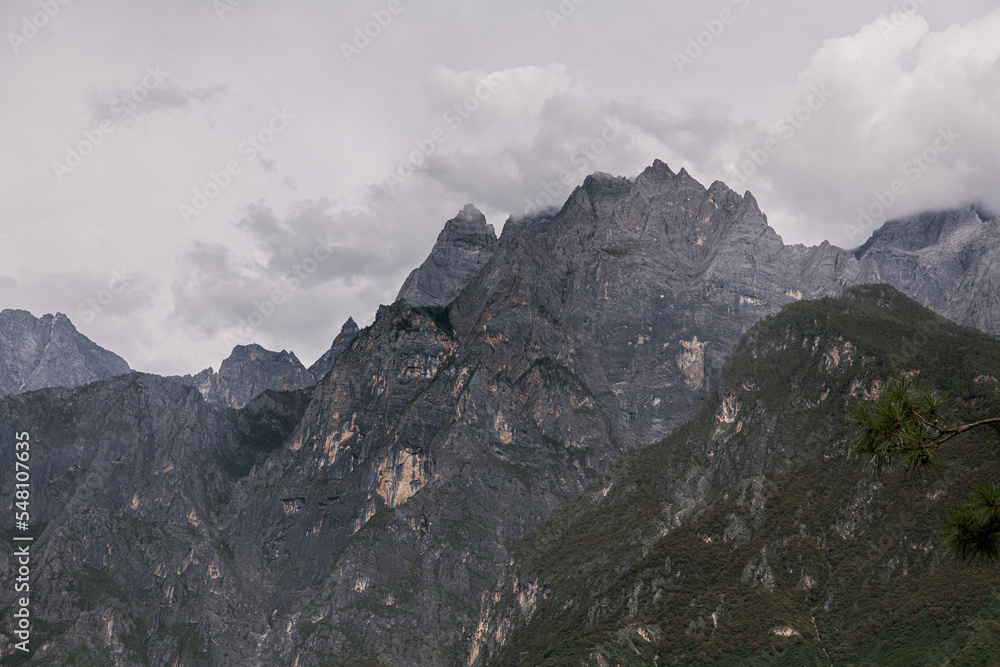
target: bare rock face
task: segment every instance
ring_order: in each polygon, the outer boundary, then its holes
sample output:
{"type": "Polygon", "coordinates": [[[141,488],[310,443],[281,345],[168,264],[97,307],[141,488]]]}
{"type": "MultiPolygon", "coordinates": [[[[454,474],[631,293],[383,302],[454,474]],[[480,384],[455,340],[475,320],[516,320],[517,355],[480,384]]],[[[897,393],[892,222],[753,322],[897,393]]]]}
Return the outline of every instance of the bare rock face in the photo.
{"type": "Polygon", "coordinates": [[[519,543],[502,579],[484,593],[467,666],[556,664],[552,656],[574,656],[566,664],[612,665],[771,664],[830,664],[835,654],[846,664],[911,664],[912,656],[949,646],[934,658],[995,655],[997,644],[969,638],[961,629],[980,622],[1000,575],[993,567],[970,567],[974,584],[960,591],[955,585],[957,564],[942,543],[944,518],[967,496],[969,471],[994,464],[996,449],[987,433],[967,438],[962,451],[932,475],[913,483],[897,472],[875,477],[850,449],[857,429],[850,424],[851,403],[908,371],[960,401],[975,400],[977,414],[997,414],[1000,402],[985,399],[985,387],[998,384],[982,371],[1000,366],[1000,346],[993,337],[950,323],[886,285],[860,285],[839,298],[797,303],[755,325],[732,351],[715,392],[691,421],[662,441],[622,457],[608,474],[519,543]],[[899,624],[914,624],[933,605],[946,606],[955,623],[927,625],[901,642],[896,641],[899,624]],[[921,359],[896,353],[920,337],[921,359]]]}
{"type": "Polygon", "coordinates": [[[484,216],[475,206],[467,205],[457,217],[447,222],[431,253],[422,265],[410,273],[395,300],[405,299],[411,306],[446,306],[453,300],[480,268],[488,262],[498,248],[498,242],[492,225],[487,224],[484,216]]]}
{"type": "MultiPolygon", "coordinates": [[[[66,487],[96,464],[108,479],[117,469],[132,471],[104,493],[100,484],[39,516],[48,526],[37,544],[41,559],[54,565],[41,607],[46,640],[64,656],[97,644],[132,653],[131,662],[242,664],[321,664],[453,665],[468,662],[482,611],[519,541],[578,496],[625,454],[674,432],[711,398],[725,360],[748,328],[792,302],[836,295],[890,266],[870,247],[858,255],[830,246],[785,246],[749,194],[739,195],[719,181],[708,187],[658,161],[633,180],[595,173],[574,191],[560,212],[509,220],[499,241],[481,214],[470,206],[446,225],[428,259],[407,280],[396,303],[382,307],[369,328],[347,323],[328,354],[307,370],[289,353],[239,346],[219,370],[177,380],[142,378],[131,384],[107,380],[95,388],[0,400],[0,418],[29,415],[62,467],[39,471],[37,484],[66,487]],[[66,523],[84,515],[108,518],[84,524],[86,533],[70,531],[66,523]],[[116,631],[90,632],[92,624],[113,612],[116,631]],[[103,589],[59,599],[79,581],[103,589]],[[85,550],[63,535],[93,540],[85,550]],[[130,551],[115,555],[125,534],[130,551]]],[[[982,294],[991,274],[982,259],[955,280],[973,280],[982,294]]],[[[729,400],[719,417],[738,430],[740,406],[729,400]]],[[[922,290],[939,274],[916,272],[909,290],[922,290]]],[[[529,586],[514,592],[526,605],[546,592],[529,586]]],[[[727,461],[740,454],[720,447],[712,460],[727,461]]],[[[657,472],[671,483],[681,462],[657,472]]],[[[0,606],[14,588],[0,579],[0,606]]],[[[827,366],[840,364],[848,352],[840,351],[827,366]]],[[[700,490],[698,478],[681,481],[700,490]]]]}
{"type": "Polygon", "coordinates": [[[694,413],[716,380],[724,358],[749,326],[791,301],[840,293],[860,270],[855,256],[831,246],[787,248],[769,227],[752,197],[738,195],[720,183],[708,188],[658,162],[634,180],[595,174],[576,190],[560,213],[509,222],[496,251],[447,307],[415,307],[405,298],[383,309],[316,388],[314,398],[287,448],[238,485],[239,502],[261,508],[226,530],[242,548],[256,550],[258,564],[289,595],[278,605],[277,627],[294,627],[293,636],[262,649],[266,661],[321,665],[324,656],[396,664],[458,665],[466,660],[482,597],[511,557],[511,547],[550,513],[576,496],[625,452],[668,433],[694,413]]]}
{"type": "MultiPolygon", "coordinates": [[[[56,388],[0,399],[0,421],[14,431],[31,433],[31,522],[33,529],[31,588],[34,662],[39,657],[54,664],[72,664],[84,656],[92,663],[104,665],[237,664],[259,637],[266,635],[274,588],[226,544],[232,538],[219,532],[221,524],[249,509],[229,502],[234,483],[285,441],[302,414],[312,392],[267,392],[239,411],[206,403],[197,389],[175,379],[134,373],[72,389],[56,388]]],[[[0,594],[0,609],[9,609],[16,570],[9,541],[0,542],[0,578],[10,591],[0,594]]],[[[18,664],[19,660],[8,635],[0,635],[0,664],[18,664]]],[[[14,474],[0,481],[0,493],[14,498],[14,474]]]]}
{"type": "Polygon", "coordinates": [[[864,270],[859,278],[860,282],[882,282],[890,284],[934,311],[960,324],[974,327],[994,335],[1000,334],[1000,218],[972,205],[954,210],[926,213],[887,222],[857,253],[864,270]]]}
{"type": "Polygon", "coordinates": [[[719,181],[707,189],[682,170],[676,174],[659,160],[633,180],[598,173],[588,178],[553,218],[520,220],[505,227],[500,252],[473,280],[451,306],[451,323],[489,363],[514,378],[541,355],[552,357],[581,379],[599,401],[619,440],[653,441],[667,434],[692,414],[714,383],[729,350],[752,324],[793,301],[838,295],[855,280],[861,268],[852,254],[827,244],[811,248],[785,245],[769,225],[751,194],[740,196],[719,181]]]}
{"type": "Polygon", "coordinates": [[[315,381],[312,374],[301,363],[294,354],[286,351],[274,352],[255,344],[235,347],[232,353],[222,364],[218,373],[209,368],[193,376],[185,376],[179,380],[197,388],[208,402],[240,409],[265,390],[286,391],[301,389],[313,385],[315,381]]]}
{"type": "Polygon", "coordinates": [[[28,311],[7,309],[0,312],[0,396],[57,386],[74,387],[117,375],[130,373],[131,369],[123,358],[98,346],[78,332],[67,316],[60,313],[36,318],[28,311]]]}
{"type": "Polygon", "coordinates": [[[342,327],[341,331],[332,343],[331,348],[312,365],[308,369],[316,382],[320,381],[332,368],[336,360],[350,345],[357,337],[360,330],[353,318],[349,318],[342,327]]]}
{"type": "Polygon", "coordinates": [[[336,360],[350,345],[358,335],[359,329],[353,318],[349,318],[327,352],[307,370],[294,354],[286,351],[272,352],[258,345],[237,346],[232,353],[222,364],[218,373],[209,368],[193,376],[187,375],[176,379],[198,389],[207,402],[240,409],[264,391],[292,391],[312,386],[331,370],[336,360]]]}

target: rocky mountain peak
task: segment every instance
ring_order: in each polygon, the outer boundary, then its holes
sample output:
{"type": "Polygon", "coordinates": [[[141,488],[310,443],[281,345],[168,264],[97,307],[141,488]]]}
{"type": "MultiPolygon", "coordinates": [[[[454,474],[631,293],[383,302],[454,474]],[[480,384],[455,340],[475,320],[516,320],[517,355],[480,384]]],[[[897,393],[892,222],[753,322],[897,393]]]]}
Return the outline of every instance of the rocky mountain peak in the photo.
{"type": "Polygon", "coordinates": [[[967,205],[955,209],[927,212],[889,220],[880,228],[874,232],[871,238],[864,245],[857,249],[856,254],[860,257],[871,251],[891,247],[899,251],[913,252],[944,243],[957,233],[976,230],[996,217],[974,205],[967,205]]]}
{"type": "Polygon", "coordinates": [[[674,173],[664,162],[656,161],[632,182],[623,181],[616,203],[603,202],[593,207],[597,219],[609,219],[608,239],[615,246],[638,244],[660,246],[662,252],[676,254],[697,265],[703,265],[718,253],[734,248],[750,249],[765,246],[772,252],[777,252],[782,245],[779,237],[769,226],[754,197],[748,192],[742,197],[718,180],[707,189],[684,169],[674,173]]]}
{"type": "Polygon", "coordinates": [[[323,355],[308,369],[315,381],[321,380],[332,368],[337,359],[353,342],[361,331],[351,316],[342,327],[340,332],[333,342],[330,349],[323,355]]]}
{"type": "Polygon", "coordinates": [[[470,203],[465,205],[456,217],[447,223],[445,227],[454,230],[464,226],[469,227],[478,232],[486,232],[489,226],[486,222],[484,214],[474,205],[470,203]]]}
{"type": "Polygon", "coordinates": [[[35,318],[29,311],[8,309],[0,312],[0,396],[57,386],[72,387],[131,372],[129,365],[119,356],[95,344],[77,330],[68,317],[61,313],[35,318]]]}
{"type": "MultiPolygon", "coordinates": [[[[658,161],[634,179],[595,173],[574,191],[562,208],[508,221],[502,244],[476,208],[468,206],[444,226],[429,257],[409,278],[396,303],[381,307],[369,328],[347,320],[327,353],[307,371],[292,353],[238,346],[219,370],[177,380],[139,376],[107,380],[91,390],[60,390],[0,400],[0,422],[25,421],[53,455],[38,471],[39,497],[39,562],[66,564],[38,581],[38,641],[52,647],[48,661],[64,665],[74,653],[99,656],[106,646],[135,646],[134,664],[242,663],[251,664],[474,664],[487,633],[521,654],[504,606],[547,622],[565,611],[571,632],[620,616],[630,634],[641,619],[691,609],[677,626],[681,640],[760,614],[760,596],[730,615],[717,590],[736,591],[800,600],[800,630],[825,623],[823,601],[835,595],[834,613],[853,614],[823,559],[805,577],[802,556],[863,534],[837,529],[864,519],[871,500],[865,474],[844,450],[844,398],[866,394],[883,365],[869,362],[912,341],[932,316],[898,298],[891,313],[859,297],[838,306],[818,297],[839,295],[864,276],[857,256],[833,246],[784,246],[749,192],[741,196],[719,181],[708,187],[658,161]],[[569,590],[561,572],[507,582],[504,568],[520,561],[519,541],[575,498],[593,498],[594,506],[575,506],[583,532],[542,531],[530,554],[564,542],[570,549],[543,562],[596,576],[569,590]],[[664,553],[662,539],[687,539],[679,554],[705,549],[706,573],[728,577],[725,590],[692,589],[707,579],[664,553]],[[809,552],[786,548],[803,534],[786,509],[808,508],[809,552]],[[626,452],[667,438],[630,461],[612,467],[626,452]],[[654,616],[628,610],[659,601],[666,606],[654,616]],[[633,568],[622,545],[650,565],[633,568]],[[636,574],[626,585],[603,590],[627,572],[636,574]],[[763,327],[738,348],[743,333],[763,320],[763,327]],[[909,332],[896,325],[904,313],[913,318],[909,332]],[[668,575],[681,589],[659,591],[668,575]],[[607,547],[594,550],[594,535],[605,535],[607,547]],[[578,597],[581,590],[601,591],[593,600],[578,597]],[[314,389],[256,394],[312,384],[314,389]],[[701,526],[680,523],[705,515],[701,526]],[[733,350],[740,357],[724,371],[733,350]]],[[[972,308],[970,318],[988,314],[997,298],[996,224],[980,219],[911,247],[884,235],[865,260],[922,294],[956,282],[953,299],[972,308]]],[[[644,625],[626,641],[652,653],[667,635],[644,625]]],[[[984,379],[996,366],[996,349],[985,341],[972,368],[984,379]]],[[[882,550],[857,570],[867,591],[875,567],[886,568],[882,550]]],[[[900,555],[933,563],[935,555],[907,547],[900,555]]],[[[958,332],[938,348],[954,352],[965,334],[958,332]]],[[[12,572],[10,554],[0,549],[0,572],[12,572]]],[[[872,554],[873,542],[858,542],[856,554],[872,554]]],[[[788,639],[783,616],[775,642],[788,639]]]]}
{"type": "Polygon", "coordinates": [[[871,239],[855,252],[864,270],[858,281],[888,283],[942,315],[958,323],[978,328],[994,335],[1000,335],[1000,274],[997,269],[1000,264],[1000,219],[980,207],[969,205],[955,209],[917,214],[888,221],[872,235],[871,239]]]}
{"type": "Polygon", "coordinates": [[[229,357],[223,361],[219,371],[222,372],[235,367],[239,364],[249,361],[276,361],[286,359],[290,357],[294,358],[294,354],[289,353],[284,350],[277,352],[270,351],[255,343],[245,345],[238,345],[234,347],[229,357]]]}
{"type": "MultiPolygon", "coordinates": [[[[636,178],[636,183],[649,180],[671,181],[676,178],[677,174],[664,162],[656,158],[652,164],[648,167],[636,178]]],[[[686,170],[682,168],[681,172],[687,174],[686,170]]]]}
{"type": "Polygon", "coordinates": [[[453,300],[480,268],[492,258],[499,246],[494,228],[486,222],[485,216],[472,204],[464,207],[456,217],[448,221],[438,237],[430,254],[421,266],[411,272],[397,296],[396,301],[404,299],[413,306],[445,306],[453,300]]]}
{"type": "Polygon", "coordinates": [[[237,408],[241,408],[262,392],[268,390],[282,391],[300,389],[310,386],[316,382],[313,374],[305,368],[293,353],[283,350],[279,352],[270,351],[257,344],[237,345],[228,358],[223,361],[217,374],[209,367],[196,375],[179,378],[182,382],[196,387],[207,402],[237,408]]]}

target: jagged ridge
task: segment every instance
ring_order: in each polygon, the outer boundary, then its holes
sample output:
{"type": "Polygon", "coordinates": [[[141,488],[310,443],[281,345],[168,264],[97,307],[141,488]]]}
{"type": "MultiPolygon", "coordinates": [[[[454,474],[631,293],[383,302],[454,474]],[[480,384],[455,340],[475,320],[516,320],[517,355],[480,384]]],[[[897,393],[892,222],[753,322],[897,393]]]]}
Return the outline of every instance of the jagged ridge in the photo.
{"type": "Polygon", "coordinates": [[[0,396],[57,386],[74,387],[113,376],[132,372],[129,366],[121,357],[98,346],[78,332],[68,317],[61,313],[36,318],[28,311],[7,309],[0,312],[0,396]]]}

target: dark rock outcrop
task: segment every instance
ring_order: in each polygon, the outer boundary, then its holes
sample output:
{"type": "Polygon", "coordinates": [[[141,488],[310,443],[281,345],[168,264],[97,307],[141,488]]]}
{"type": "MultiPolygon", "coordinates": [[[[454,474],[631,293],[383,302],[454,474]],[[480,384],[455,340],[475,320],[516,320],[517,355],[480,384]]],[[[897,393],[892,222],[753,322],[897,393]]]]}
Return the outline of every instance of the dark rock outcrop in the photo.
{"type": "Polygon", "coordinates": [[[446,306],[453,300],[482,266],[486,264],[497,250],[498,242],[492,225],[487,224],[485,217],[475,206],[467,205],[455,218],[447,222],[439,236],[431,253],[421,266],[410,273],[396,297],[396,301],[404,299],[412,306],[446,306]]]}
{"type": "Polygon", "coordinates": [[[69,318],[61,313],[36,318],[28,311],[7,309],[0,312],[0,396],[53,387],[75,387],[106,378],[131,372],[129,365],[119,356],[100,347],[76,330],[69,318]]]}
{"type": "Polygon", "coordinates": [[[236,408],[242,407],[265,390],[286,391],[301,389],[313,385],[315,381],[313,375],[301,363],[294,354],[286,351],[274,352],[255,344],[236,346],[230,356],[222,362],[218,374],[210,367],[193,376],[184,376],[177,379],[198,389],[208,402],[236,408]]]}
{"type": "MultiPolygon", "coordinates": [[[[81,390],[53,391],[0,401],[0,418],[36,429],[55,464],[38,469],[36,484],[68,489],[38,516],[49,524],[37,544],[49,584],[39,592],[43,637],[64,656],[75,649],[130,664],[211,661],[217,664],[463,664],[480,629],[507,632],[482,614],[523,538],[608,472],[617,459],[674,432],[716,396],[725,360],[749,328],[793,302],[840,295],[879,267],[873,244],[858,256],[827,244],[809,248],[783,245],[749,193],[739,195],[718,181],[708,188],[658,161],[633,180],[596,173],[577,188],[560,211],[508,221],[499,241],[478,211],[468,207],[446,226],[428,260],[409,277],[396,303],[380,308],[373,324],[359,332],[350,320],[328,353],[307,371],[293,355],[240,346],[215,374],[210,369],[192,378],[111,380],[81,390]]],[[[663,516],[663,531],[685,519],[706,492],[696,465],[733,460],[719,475],[775,468],[781,453],[762,438],[744,453],[715,444],[709,451],[679,449],[656,476],[684,492],[663,516]]],[[[512,594],[525,604],[546,592],[528,582],[512,594]]],[[[741,428],[731,405],[720,413],[727,437],[741,428]]],[[[916,272],[908,290],[917,292],[939,273],[916,272]]],[[[977,259],[975,285],[986,285],[992,270],[977,259]]],[[[805,355],[819,354],[819,343],[797,340],[805,355]]],[[[0,603],[9,604],[10,582],[0,579],[0,603]]],[[[973,289],[955,299],[978,299],[973,289]]]]}
{"type": "MultiPolygon", "coordinates": [[[[269,626],[270,600],[280,593],[227,544],[232,540],[220,527],[247,510],[229,501],[235,482],[286,440],[311,396],[310,392],[265,393],[240,411],[208,405],[197,390],[175,379],[135,373],[72,389],[57,388],[0,399],[0,422],[10,431],[30,433],[32,554],[31,565],[32,661],[68,665],[85,658],[92,665],[238,664],[269,626]]],[[[0,578],[13,593],[10,542],[0,544],[0,578]]],[[[0,634],[0,663],[18,656],[6,632],[0,634]]],[[[0,480],[2,497],[14,498],[14,474],[0,480]]],[[[3,442],[3,455],[13,461],[13,446],[3,442]]],[[[11,602],[7,591],[0,598],[4,610],[11,602]]]]}
{"type": "Polygon", "coordinates": [[[329,350],[325,353],[312,365],[308,369],[313,378],[316,382],[320,381],[332,368],[336,360],[350,345],[357,337],[360,330],[353,318],[349,318],[344,324],[340,332],[334,340],[329,350]]]}

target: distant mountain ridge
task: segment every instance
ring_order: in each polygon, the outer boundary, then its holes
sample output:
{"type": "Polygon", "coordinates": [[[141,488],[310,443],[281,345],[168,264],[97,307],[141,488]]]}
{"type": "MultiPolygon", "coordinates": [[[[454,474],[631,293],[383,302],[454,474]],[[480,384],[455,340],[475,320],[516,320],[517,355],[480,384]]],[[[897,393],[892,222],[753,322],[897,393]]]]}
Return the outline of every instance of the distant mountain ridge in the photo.
{"type": "Polygon", "coordinates": [[[132,372],[127,362],[117,355],[97,345],[78,331],[65,314],[47,315],[37,318],[27,311],[6,309],[0,312],[0,396],[56,386],[74,387],[110,377],[132,372]]]}
{"type": "Polygon", "coordinates": [[[858,282],[888,283],[938,313],[960,324],[977,328],[993,335],[1000,335],[1000,217],[975,206],[926,213],[888,221],[856,253],[863,268],[858,282]]]}
{"type": "Polygon", "coordinates": [[[454,218],[446,223],[428,257],[422,265],[410,273],[396,297],[396,301],[405,300],[412,306],[446,306],[454,300],[465,286],[498,250],[498,241],[493,227],[487,223],[484,215],[474,206],[469,204],[454,218]]]}
{"type": "Polygon", "coordinates": [[[187,375],[178,379],[197,388],[207,402],[235,408],[242,408],[264,391],[294,391],[315,385],[333,366],[337,358],[357,337],[359,329],[353,318],[349,318],[327,352],[318,359],[309,369],[305,368],[294,353],[283,350],[279,352],[270,351],[256,344],[236,346],[230,356],[223,361],[218,372],[209,367],[195,375],[187,375]]]}
{"type": "Polygon", "coordinates": [[[313,385],[316,381],[294,354],[286,351],[272,352],[256,344],[236,346],[230,356],[222,362],[218,374],[210,367],[193,376],[183,376],[183,380],[196,387],[208,402],[240,409],[264,390],[296,390],[313,385]]]}
{"type": "MultiPolygon", "coordinates": [[[[36,318],[29,311],[8,309],[0,312],[0,396],[54,387],[75,387],[111,377],[133,372],[124,359],[94,343],[78,331],[66,315],[59,313],[36,318]]],[[[294,354],[286,351],[272,352],[256,344],[237,346],[216,372],[209,368],[195,374],[175,378],[197,388],[207,402],[240,409],[262,392],[298,390],[315,385],[332,367],[338,357],[357,337],[359,329],[353,318],[349,318],[327,351],[307,370],[294,354]]]]}
{"type": "MultiPolygon", "coordinates": [[[[727,360],[749,328],[781,312],[808,312],[813,300],[837,296],[874,275],[898,275],[916,295],[947,274],[976,286],[954,297],[972,305],[997,271],[973,254],[958,253],[960,273],[918,269],[940,255],[925,252],[911,272],[888,237],[856,254],[827,244],[785,246],[750,193],[738,194],[719,181],[708,187],[658,161],[633,179],[595,173],[571,194],[562,209],[508,221],[499,240],[478,210],[469,206],[445,226],[428,258],[410,274],[395,303],[380,308],[372,324],[361,330],[349,319],[326,355],[306,370],[294,354],[240,345],[218,370],[181,378],[147,376],[105,380],[85,389],[56,389],[0,400],[0,417],[35,430],[51,466],[38,472],[36,483],[62,491],[38,506],[38,557],[54,565],[38,594],[39,639],[49,647],[46,659],[58,663],[81,651],[108,664],[325,664],[450,665],[487,662],[518,623],[514,606],[524,612],[546,595],[545,582],[507,578],[519,544],[555,512],[577,499],[619,492],[594,487],[622,456],[668,437],[711,402],[706,429],[725,435],[769,428],[765,417],[752,422],[753,377],[719,390],[727,360]],[[741,404],[726,403],[730,388],[741,404]]],[[[653,510],[655,530],[669,531],[714,500],[715,481],[700,472],[731,459],[756,475],[787,449],[760,437],[747,452],[721,444],[674,460],[647,475],[683,492],[653,510]]],[[[869,365],[834,337],[805,341],[806,333],[790,341],[770,335],[747,354],[798,351],[787,358],[844,372],[869,365]]],[[[0,544],[0,610],[9,602],[10,553],[0,544]]],[[[771,565],[758,559],[747,581],[765,581],[771,565]]],[[[919,247],[935,247],[956,235],[928,232],[919,247]]],[[[811,394],[795,404],[801,413],[818,399],[811,394]]],[[[884,301],[908,314],[907,299],[884,301]]],[[[11,479],[0,479],[0,495],[9,496],[11,479]]],[[[750,495],[766,504],[767,486],[750,495]]]]}

